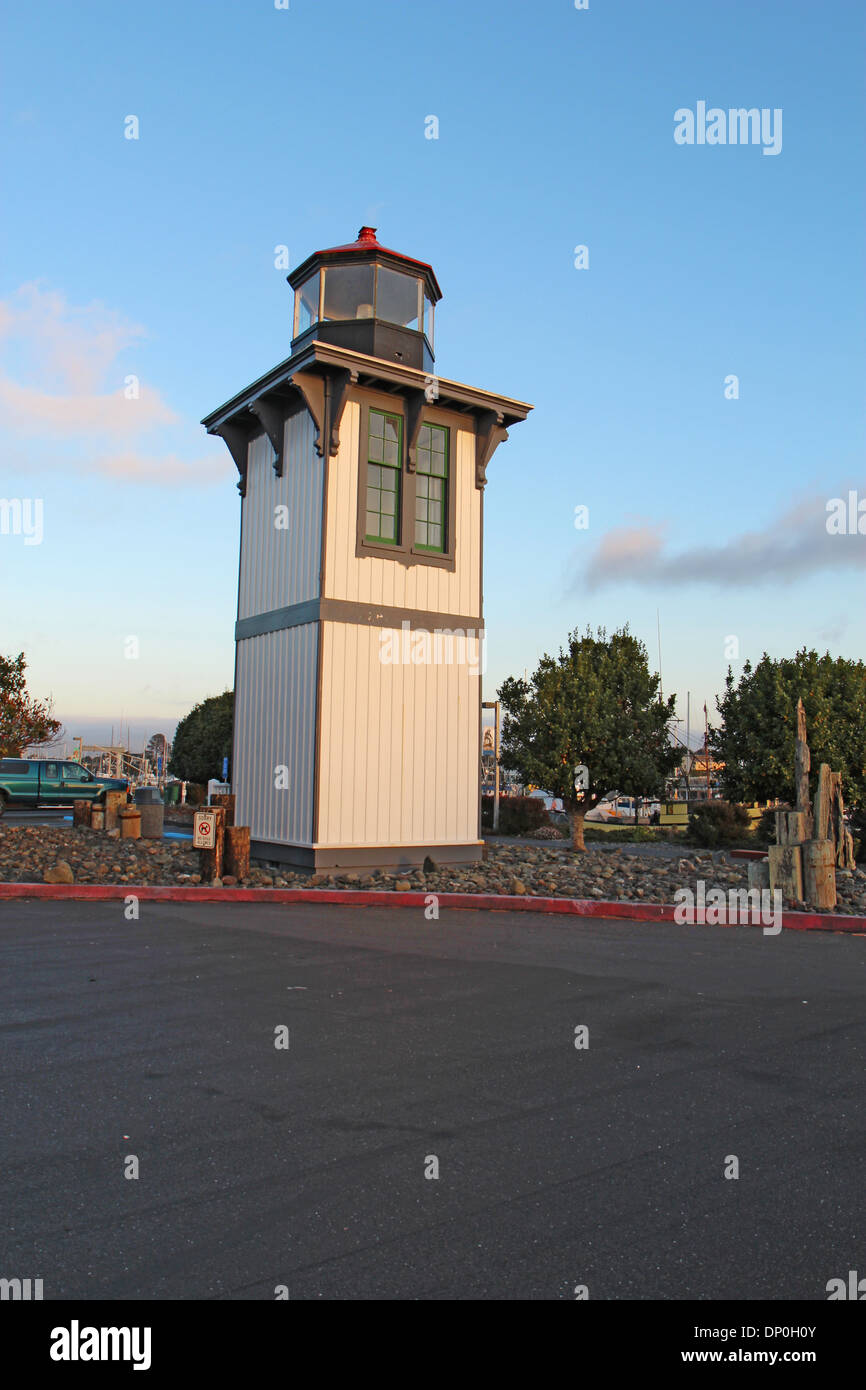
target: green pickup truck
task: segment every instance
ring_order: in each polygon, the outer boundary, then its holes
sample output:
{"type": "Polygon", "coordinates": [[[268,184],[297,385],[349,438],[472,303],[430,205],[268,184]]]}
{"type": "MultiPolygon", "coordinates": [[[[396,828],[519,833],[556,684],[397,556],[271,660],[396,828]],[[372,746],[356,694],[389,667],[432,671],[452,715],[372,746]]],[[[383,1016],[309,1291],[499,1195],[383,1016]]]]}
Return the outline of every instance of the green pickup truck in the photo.
{"type": "Polygon", "coordinates": [[[129,779],[97,777],[79,764],[65,761],[4,758],[0,760],[0,817],[7,808],[71,807],[75,800],[99,800],[109,791],[129,792],[129,779]]]}

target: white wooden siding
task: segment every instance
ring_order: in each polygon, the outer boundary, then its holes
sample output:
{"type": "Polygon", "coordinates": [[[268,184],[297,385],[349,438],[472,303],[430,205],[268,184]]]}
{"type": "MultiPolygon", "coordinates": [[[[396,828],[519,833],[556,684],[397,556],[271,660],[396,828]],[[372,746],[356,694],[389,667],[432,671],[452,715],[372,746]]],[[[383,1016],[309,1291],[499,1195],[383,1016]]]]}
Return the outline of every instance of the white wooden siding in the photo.
{"type": "Polygon", "coordinates": [[[323,624],[323,658],[318,841],[320,846],[478,843],[480,739],[480,678],[477,672],[478,638],[472,639],[468,659],[458,664],[386,664],[381,661],[380,628],[328,622],[323,624]]]}
{"type": "MultiPolygon", "coordinates": [[[[470,616],[481,615],[481,494],[474,481],[475,438],[471,429],[459,428],[460,416],[454,416],[451,427],[456,430],[456,475],[449,484],[456,488],[455,522],[457,566],[454,572],[421,563],[408,566],[392,559],[355,555],[358,495],[361,406],[362,397],[354,394],[346,404],[340,430],[340,450],[329,462],[324,597],[470,616]]],[[[399,409],[398,400],[390,408],[399,409]]]]}
{"type": "Polygon", "coordinates": [[[237,824],[250,826],[251,838],[281,843],[311,845],[314,777],[317,661],[317,625],[313,623],[242,640],[238,643],[234,727],[233,789],[237,797],[236,810],[237,824]],[[282,764],[288,768],[288,789],[275,788],[276,768],[282,764]]]}
{"type": "Polygon", "coordinates": [[[273,450],[265,433],[249,444],[246,496],[243,501],[243,515],[238,618],[244,618],[318,597],[321,547],[322,461],[314,452],[314,426],[308,411],[302,410],[285,421],[283,476],[278,478],[273,471],[273,450]],[[277,529],[274,524],[277,505],[288,507],[288,529],[277,529]]]}

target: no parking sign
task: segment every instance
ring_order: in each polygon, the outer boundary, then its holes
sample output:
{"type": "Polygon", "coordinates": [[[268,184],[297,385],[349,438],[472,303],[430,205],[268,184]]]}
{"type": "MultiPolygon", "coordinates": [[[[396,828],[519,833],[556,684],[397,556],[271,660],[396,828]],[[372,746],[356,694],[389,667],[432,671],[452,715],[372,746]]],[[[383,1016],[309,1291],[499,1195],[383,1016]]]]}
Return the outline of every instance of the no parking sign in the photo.
{"type": "Polygon", "coordinates": [[[199,810],[194,813],[193,830],[193,847],[201,849],[212,849],[216,841],[216,813],[212,810],[199,810]]]}

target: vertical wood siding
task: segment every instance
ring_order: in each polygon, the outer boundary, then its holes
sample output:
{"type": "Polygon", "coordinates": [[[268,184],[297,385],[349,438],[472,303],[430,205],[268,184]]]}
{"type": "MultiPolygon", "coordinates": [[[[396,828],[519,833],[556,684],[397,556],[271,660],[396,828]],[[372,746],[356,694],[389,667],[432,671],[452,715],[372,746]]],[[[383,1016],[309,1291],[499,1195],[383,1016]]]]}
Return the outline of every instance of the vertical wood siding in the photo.
{"type": "Polygon", "coordinates": [[[285,421],[283,476],[279,478],[273,473],[273,451],[265,433],[259,436],[249,445],[247,489],[243,504],[243,540],[240,568],[238,617],[244,618],[318,597],[321,541],[322,461],[314,452],[314,425],[306,409],[285,421]],[[288,508],[288,529],[275,528],[275,508],[282,504],[288,508]]]}
{"type": "Polygon", "coordinates": [[[389,664],[381,662],[380,628],[328,622],[323,624],[323,663],[319,822],[319,845],[391,845],[477,842],[480,751],[478,641],[475,637],[467,660],[459,664],[389,664]]]}
{"type": "Polygon", "coordinates": [[[317,624],[310,624],[242,640],[238,643],[235,712],[234,783],[237,823],[250,826],[251,838],[291,844],[311,845],[315,744],[317,657],[317,624]],[[289,768],[289,788],[275,788],[275,768],[282,763],[289,768]]]}

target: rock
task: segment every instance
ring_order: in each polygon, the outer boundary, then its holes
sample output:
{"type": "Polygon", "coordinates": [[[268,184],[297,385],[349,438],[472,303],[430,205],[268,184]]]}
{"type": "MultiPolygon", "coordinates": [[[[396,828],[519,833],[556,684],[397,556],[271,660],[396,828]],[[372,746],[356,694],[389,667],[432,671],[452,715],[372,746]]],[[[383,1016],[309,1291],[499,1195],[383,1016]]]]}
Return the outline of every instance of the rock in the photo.
{"type": "Polygon", "coordinates": [[[437,866],[430,856],[426,856],[423,863],[423,873],[426,874],[437,872],[437,866]]]}
{"type": "Polygon", "coordinates": [[[44,871],[43,881],[48,884],[73,884],[75,880],[73,871],[68,861],[61,859],[44,871]]]}
{"type": "Polygon", "coordinates": [[[403,892],[410,891],[411,885],[408,879],[404,878],[397,878],[394,883],[394,890],[398,892],[403,892]]]}
{"type": "Polygon", "coordinates": [[[236,877],[232,875],[223,875],[222,882],[223,886],[232,886],[236,885],[238,881],[236,877]]]}
{"type": "Polygon", "coordinates": [[[106,831],[107,838],[116,840],[120,838],[120,832],[119,828],[113,828],[106,831]]]}
{"type": "Polygon", "coordinates": [[[524,895],[528,892],[525,883],[520,879],[516,877],[510,880],[509,889],[512,895],[524,895]]]}

